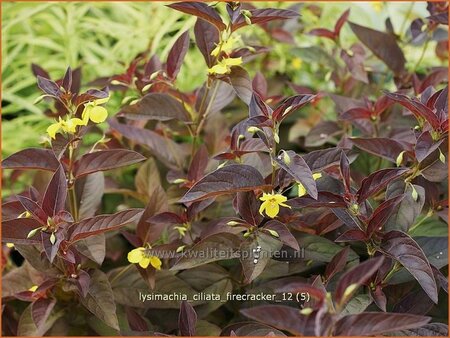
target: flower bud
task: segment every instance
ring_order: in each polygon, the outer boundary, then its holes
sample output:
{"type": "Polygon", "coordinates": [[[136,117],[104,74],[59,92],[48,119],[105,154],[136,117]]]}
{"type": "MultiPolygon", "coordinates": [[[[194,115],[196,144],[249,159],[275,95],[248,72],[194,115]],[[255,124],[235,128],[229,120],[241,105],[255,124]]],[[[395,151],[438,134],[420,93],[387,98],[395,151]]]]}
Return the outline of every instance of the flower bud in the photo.
{"type": "Polygon", "coordinates": [[[36,228],[32,230],[28,233],[27,238],[28,239],[36,235],[36,234],[40,229],[41,228],[36,228]]]}
{"type": "Polygon", "coordinates": [[[405,152],[406,151],[401,151],[403,152],[400,152],[396,159],[396,164],[398,168],[402,163],[403,161],[403,156],[405,152]]]}
{"type": "Polygon", "coordinates": [[[439,156],[439,160],[443,163],[445,164],[446,158],[444,154],[442,153],[440,149],[439,150],[439,154],[440,152],[439,156]]]}
{"type": "Polygon", "coordinates": [[[304,308],[300,310],[300,314],[304,315],[308,315],[312,313],[313,311],[313,309],[311,308],[304,308]]]}
{"type": "Polygon", "coordinates": [[[49,239],[52,245],[54,245],[56,241],[56,237],[54,233],[52,232],[50,236],[50,239],[49,239]]]}
{"type": "Polygon", "coordinates": [[[248,126],[247,132],[254,134],[255,133],[259,131],[261,132],[262,130],[259,128],[254,126],[250,126],[249,128],[248,126]]]}
{"type": "Polygon", "coordinates": [[[413,200],[417,202],[418,198],[418,193],[414,186],[414,185],[411,184],[411,186],[412,190],[411,195],[413,199],[413,200]]]}
{"type": "Polygon", "coordinates": [[[277,231],[270,229],[266,229],[271,235],[277,238],[279,238],[279,235],[277,231]]]}
{"type": "Polygon", "coordinates": [[[278,133],[274,133],[274,139],[277,144],[281,141],[280,140],[278,133]]]}
{"type": "Polygon", "coordinates": [[[230,221],[226,223],[228,224],[227,225],[231,226],[235,226],[239,224],[238,222],[234,221],[230,221]]]}
{"type": "Polygon", "coordinates": [[[292,162],[291,161],[290,157],[286,151],[282,150],[283,154],[283,162],[287,165],[288,165],[292,162]]]}

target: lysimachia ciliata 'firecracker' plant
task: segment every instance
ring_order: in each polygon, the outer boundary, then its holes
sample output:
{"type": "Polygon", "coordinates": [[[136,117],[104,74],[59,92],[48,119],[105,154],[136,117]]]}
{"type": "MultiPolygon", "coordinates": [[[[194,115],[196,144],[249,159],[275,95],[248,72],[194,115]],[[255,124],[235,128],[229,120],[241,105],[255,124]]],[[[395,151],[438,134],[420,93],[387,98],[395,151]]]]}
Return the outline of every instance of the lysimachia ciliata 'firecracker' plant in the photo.
{"type": "MultiPolygon", "coordinates": [[[[190,335],[447,335],[447,223],[448,108],[447,69],[439,66],[425,73],[406,68],[406,58],[400,45],[433,39],[435,33],[446,29],[448,7],[442,3],[429,3],[430,16],[411,23],[409,41],[396,35],[388,20],[386,33],[349,22],[350,9],[339,17],[333,29],[319,28],[303,32],[331,45],[328,58],[333,60],[328,78],[336,87],[335,93],[319,92],[289,82],[294,96],[268,95],[268,83],[260,71],[251,79],[245,65],[269,53],[271,46],[251,45],[242,34],[252,24],[260,27],[276,41],[294,41],[287,24],[299,21],[298,3],[289,9],[257,8],[248,3],[222,3],[180,2],[167,5],[173,9],[197,17],[194,30],[181,33],[163,62],[156,55],[140,54],[130,64],[125,73],[96,81],[106,87],[80,92],[80,71],[68,69],[64,77],[54,82],[40,66],[33,67],[43,100],[54,100],[44,147],[25,149],[3,160],[2,166],[16,174],[37,170],[32,186],[4,200],[2,212],[3,257],[13,250],[25,259],[23,264],[6,272],[3,278],[3,334],[20,335],[136,335],[173,334],[190,335]],[[178,90],[176,80],[193,38],[207,65],[204,85],[192,92],[178,90]],[[199,299],[188,302],[177,299],[142,301],[142,294],[161,294],[219,294],[224,300],[228,294],[277,294],[278,300],[227,302],[199,299]],[[286,142],[286,125],[292,126],[299,111],[317,112],[325,99],[336,108],[337,120],[297,120],[313,127],[294,144],[286,142]],[[109,214],[99,214],[102,199],[109,195],[119,196],[120,204],[109,214]],[[348,48],[340,37],[345,26],[361,41],[348,48]],[[134,169],[135,188],[122,184],[119,176],[134,169]],[[119,112],[107,111],[112,97],[120,97],[123,103],[119,112]],[[90,134],[104,135],[90,146],[85,141],[90,134]],[[214,249],[226,251],[228,256],[201,254],[214,249]],[[220,113],[231,106],[238,112],[232,116],[220,113]],[[258,259],[242,253],[258,252],[258,259]],[[365,66],[372,52],[371,66],[365,66]],[[299,302],[297,295],[309,295],[299,302]]],[[[320,15],[315,5],[306,4],[301,8],[320,15]]]]}

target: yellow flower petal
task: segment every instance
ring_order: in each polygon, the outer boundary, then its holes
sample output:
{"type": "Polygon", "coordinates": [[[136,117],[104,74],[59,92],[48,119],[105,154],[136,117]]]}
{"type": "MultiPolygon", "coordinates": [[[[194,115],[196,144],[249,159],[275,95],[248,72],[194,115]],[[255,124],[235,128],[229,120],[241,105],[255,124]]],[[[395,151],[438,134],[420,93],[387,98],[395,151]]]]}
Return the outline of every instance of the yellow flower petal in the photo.
{"type": "Polygon", "coordinates": [[[89,116],[90,120],[95,123],[101,123],[105,121],[108,116],[107,109],[101,106],[95,106],[91,108],[89,116]]]}
{"type": "Polygon", "coordinates": [[[299,183],[298,186],[298,197],[302,197],[302,196],[306,195],[306,190],[302,183],[299,183]]]}
{"type": "Polygon", "coordinates": [[[150,259],[150,263],[155,269],[160,270],[161,268],[162,263],[160,259],[159,258],[155,256],[151,256],[150,259]]]}
{"type": "Polygon", "coordinates": [[[104,98],[98,99],[93,101],[94,105],[99,105],[104,104],[108,102],[110,98],[109,94],[106,98],[104,98]]]}
{"type": "Polygon", "coordinates": [[[291,65],[292,63],[292,67],[297,70],[301,68],[303,62],[301,58],[296,57],[296,58],[293,59],[291,65]]]}
{"type": "MultiPolygon", "coordinates": [[[[263,215],[263,212],[266,208],[269,202],[268,201],[264,201],[261,205],[259,209],[259,213],[262,215],[263,215]]],[[[262,198],[261,196],[260,200],[262,198]]]]}
{"type": "Polygon", "coordinates": [[[139,248],[134,249],[128,253],[127,258],[130,263],[139,263],[144,257],[144,253],[145,249],[143,247],[139,247],[139,248]]]}
{"type": "Polygon", "coordinates": [[[61,128],[60,122],[59,124],[58,122],[51,125],[47,128],[47,132],[49,136],[53,139],[55,139],[56,134],[61,128]]]}
{"type": "Polygon", "coordinates": [[[266,201],[271,198],[272,195],[271,194],[263,193],[263,196],[261,197],[260,198],[261,201],[266,201]]]}
{"type": "Polygon", "coordinates": [[[81,119],[77,118],[71,118],[73,119],[68,119],[65,124],[65,127],[62,129],[65,129],[65,131],[72,134],[76,132],[76,127],[80,125],[84,125],[84,123],[81,119]]]}
{"type": "Polygon", "coordinates": [[[212,56],[217,57],[219,53],[220,50],[221,52],[221,46],[222,45],[218,44],[216,46],[210,54],[212,56]]]}
{"type": "Polygon", "coordinates": [[[226,74],[229,70],[229,68],[225,65],[220,63],[208,69],[208,73],[213,74],[226,74]]]}
{"type": "Polygon", "coordinates": [[[287,197],[284,196],[280,194],[276,194],[272,197],[275,199],[276,203],[280,204],[286,201],[287,201],[287,197]]]}
{"type": "Polygon", "coordinates": [[[85,104],[84,111],[83,109],[82,116],[83,124],[86,126],[89,121],[90,117],[90,113],[93,107],[94,106],[90,103],[86,103],[88,104],[85,104]]]}
{"type": "Polygon", "coordinates": [[[291,206],[288,205],[284,203],[278,203],[280,207],[281,206],[286,207],[291,209],[291,206]]]}
{"type": "Polygon", "coordinates": [[[322,177],[322,174],[320,173],[313,173],[313,179],[316,180],[322,177]]]}
{"type": "Polygon", "coordinates": [[[139,266],[145,269],[147,268],[150,263],[150,258],[146,257],[144,257],[139,263],[138,262],[139,266]]]}
{"type": "Polygon", "coordinates": [[[229,66],[234,66],[241,65],[242,63],[242,57],[237,57],[239,58],[227,58],[221,61],[224,65],[229,66]]]}
{"type": "Polygon", "coordinates": [[[279,212],[279,204],[273,202],[269,202],[267,206],[265,211],[267,215],[271,218],[273,218],[277,216],[279,212]]]}

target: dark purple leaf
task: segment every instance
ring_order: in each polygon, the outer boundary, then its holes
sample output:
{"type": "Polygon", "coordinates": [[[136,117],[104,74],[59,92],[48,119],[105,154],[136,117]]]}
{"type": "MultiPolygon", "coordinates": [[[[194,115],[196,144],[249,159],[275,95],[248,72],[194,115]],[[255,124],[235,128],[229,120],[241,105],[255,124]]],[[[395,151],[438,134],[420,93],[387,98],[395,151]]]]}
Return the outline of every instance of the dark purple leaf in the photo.
{"type": "Polygon", "coordinates": [[[404,232],[407,232],[416,219],[420,214],[424,205],[425,199],[425,191],[423,187],[418,185],[405,184],[403,181],[398,181],[388,185],[386,192],[386,198],[391,198],[397,196],[403,195],[404,197],[392,215],[388,219],[384,227],[385,230],[400,230],[404,232]],[[417,199],[413,198],[413,187],[417,194],[417,199]]]}
{"type": "Polygon", "coordinates": [[[197,46],[205,59],[207,66],[212,67],[214,58],[211,54],[219,40],[219,32],[217,28],[209,22],[202,19],[198,18],[194,27],[195,38],[197,46]]]}
{"type": "Polygon", "coordinates": [[[201,2],[177,2],[179,3],[174,3],[167,6],[173,9],[189,14],[196,16],[205,20],[211,23],[217,27],[222,32],[226,27],[219,15],[214,9],[205,3],[201,2]]]}
{"type": "Polygon", "coordinates": [[[35,76],[40,76],[47,79],[50,79],[50,76],[47,71],[43,69],[43,68],[36,64],[32,63],[31,66],[32,71],[35,76]]]}
{"type": "Polygon", "coordinates": [[[324,28],[316,28],[318,29],[313,29],[307,33],[310,35],[316,36],[329,38],[329,39],[333,40],[337,37],[336,36],[334,32],[324,28]]]}
{"type": "Polygon", "coordinates": [[[41,90],[45,93],[54,97],[58,97],[61,93],[59,86],[53,81],[38,75],[37,78],[38,85],[41,90]]]}
{"type": "MultiPolygon", "coordinates": [[[[251,14],[250,19],[252,24],[263,24],[275,20],[284,20],[298,18],[299,14],[291,10],[278,9],[270,8],[263,9],[251,9],[250,12],[251,14]]],[[[232,30],[234,31],[242,27],[247,25],[247,24],[242,14],[237,21],[232,25],[232,30]]]]}
{"type": "Polygon", "coordinates": [[[17,218],[19,219],[5,220],[2,221],[2,242],[8,242],[16,244],[23,244],[27,245],[40,243],[40,240],[38,236],[34,236],[28,239],[27,240],[27,235],[33,230],[42,226],[39,222],[31,218],[17,218]]]}
{"type": "Polygon", "coordinates": [[[227,259],[238,258],[239,254],[236,252],[241,242],[241,238],[234,234],[230,233],[215,233],[203,239],[187,250],[183,254],[171,268],[171,270],[178,270],[189,269],[216,261],[227,259]],[[210,252],[222,252],[228,254],[211,255],[210,252]]]}
{"type": "Polygon", "coordinates": [[[54,174],[48,185],[42,201],[42,208],[47,215],[51,217],[55,216],[59,211],[65,210],[65,206],[67,195],[67,188],[68,190],[67,182],[64,170],[61,165],[54,174]]]}
{"type": "Polygon", "coordinates": [[[192,187],[179,201],[181,203],[187,203],[205,199],[214,196],[233,193],[241,191],[252,191],[258,189],[263,189],[267,187],[261,174],[253,167],[246,165],[239,165],[233,164],[219,169],[205,176],[192,187]]]}
{"type": "Polygon", "coordinates": [[[385,169],[382,169],[372,173],[366,178],[362,181],[361,186],[357,193],[358,198],[358,202],[360,203],[383,189],[392,181],[398,178],[408,171],[410,169],[402,168],[389,168],[385,169]]]}
{"type": "Polygon", "coordinates": [[[132,308],[130,307],[126,307],[125,309],[127,317],[127,320],[130,327],[133,331],[144,332],[149,330],[148,324],[144,318],[137,312],[132,308]]]}
{"type": "Polygon", "coordinates": [[[187,176],[188,180],[193,181],[197,181],[204,176],[205,171],[208,164],[208,151],[205,145],[202,145],[198,150],[192,160],[189,169],[187,176]]]}
{"type": "Polygon", "coordinates": [[[247,317],[272,326],[284,331],[287,331],[296,336],[301,336],[308,335],[306,336],[314,335],[314,328],[315,324],[314,321],[308,322],[308,316],[301,315],[298,308],[291,307],[283,305],[262,305],[256,307],[241,309],[240,312],[247,317]]]}
{"type": "Polygon", "coordinates": [[[436,282],[429,262],[420,246],[408,235],[400,231],[393,230],[385,234],[381,246],[381,250],[387,255],[401,263],[414,277],[434,303],[438,303],[438,296],[436,282]]]}
{"type": "Polygon", "coordinates": [[[272,116],[274,120],[280,122],[295,111],[301,108],[316,98],[316,95],[302,94],[303,95],[298,95],[290,97],[284,100],[273,112],[272,116]]]}
{"type": "Polygon", "coordinates": [[[365,241],[366,239],[366,235],[362,230],[356,229],[350,229],[352,230],[348,230],[338,237],[335,241],[336,242],[340,242],[359,241],[365,241]]]}
{"type": "Polygon", "coordinates": [[[170,51],[168,55],[167,62],[167,75],[174,80],[177,76],[186,54],[189,48],[189,33],[190,32],[186,31],[177,39],[170,51]]]}
{"type": "Polygon", "coordinates": [[[406,60],[402,51],[398,45],[395,36],[382,32],[365,27],[349,22],[350,27],[361,42],[366,46],[379,58],[396,74],[401,74],[405,69],[406,60]]]}
{"type": "Polygon", "coordinates": [[[239,98],[249,106],[251,99],[253,93],[250,78],[248,72],[243,68],[238,66],[236,67],[232,67],[231,72],[229,75],[230,82],[239,98]]]}
{"type": "Polygon", "coordinates": [[[38,169],[51,171],[55,171],[59,166],[59,162],[55,156],[52,150],[47,149],[35,148],[28,148],[15,153],[11,155],[2,161],[2,167],[5,169],[38,169]]]}
{"type": "Polygon", "coordinates": [[[340,35],[340,32],[343,26],[348,19],[350,13],[350,8],[343,12],[343,13],[339,18],[336,23],[334,29],[335,34],[338,36],[340,35]]]}
{"type": "Polygon", "coordinates": [[[40,331],[45,323],[49,317],[51,312],[56,304],[56,300],[54,299],[39,298],[33,303],[32,304],[31,310],[32,318],[36,326],[38,331],[40,331]]]}
{"type": "Polygon", "coordinates": [[[48,259],[52,264],[58,252],[61,243],[65,236],[64,229],[62,229],[52,233],[43,231],[40,233],[43,246],[48,259]],[[54,243],[52,243],[51,237],[54,236],[54,243]]]}
{"type": "Polygon", "coordinates": [[[341,153],[340,162],[340,167],[341,177],[342,177],[346,193],[350,193],[352,191],[351,186],[350,165],[349,160],[345,153],[343,152],[341,153]]]}
{"type": "Polygon", "coordinates": [[[310,152],[302,156],[304,160],[310,168],[312,172],[321,172],[330,166],[339,165],[340,157],[343,150],[339,148],[330,148],[328,149],[318,150],[310,152]]]}
{"type": "Polygon", "coordinates": [[[272,110],[262,99],[259,95],[254,92],[252,95],[249,106],[249,117],[251,118],[261,116],[269,117],[269,116],[272,112],[272,110]]]}
{"type": "Polygon", "coordinates": [[[387,138],[351,138],[350,141],[359,148],[369,153],[383,158],[395,163],[399,154],[406,149],[403,145],[393,139],[387,138]]]}
{"type": "Polygon", "coordinates": [[[142,214],[143,210],[141,209],[130,209],[110,215],[102,215],[80,221],[71,225],[69,229],[69,238],[72,243],[79,240],[85,238],[108,231],[115,230],[127,224],[137,221],[142,214]]]}
{"type": "Polygon", "coordinates": [[[420,327],[426,324],[430,321],[429,317],[420,316],[408,314],[369,312],[345,316],[335,324],[334,335],[339,336],[371,336],[380,335],[397,330],[411,329],[420,327]]]}
{"type": "Polygon", "coordinates": [[[416,159],[420,162],[421,162],[436,150],[441,145],[444,140],[445,139],[442,139],[438,141],[434,141],[429,131],[424,131],[417,139],[417,141],[415,147],[415,151],[416,159]]]}
{"type": "Polygon", "coordinates": [[[182,102],[179,101],[167,93],[150,93],[147,94],[135,104],[126,106],[120,110],[117,116],[122,116],[132,120],[153,120],[166,121],[175,119],[186,122],[190,120],[189,114],[184,107],[182,102]]]}
{"type": "Polygon", "coordinates": [[[342,196],[338,195],[328,192],[322,191],[324,192],[318,192],[318,196],[317,199],[307,196],[300,197],[289,199],[286,203],[292,207],[303,208],[317,208],[322,207],[337,208],[341,208],[347,206],[342,196]]]}
{"type": "Polygon", "coordinates": [[[271,235],[260,232],[254,237],[246,240],[242,242],[239,249],[242,254],[239,256],[244,277],[243,283],[248,284],[255,280],[265,269],[273,254],[281,249],[282,243],[271,235]]]}
{"type": "Polygon", "coordinates": [[[369,259],[360,264],[355,266],[343,274],[338,281],[334,295],[334,298],[338,304],[342,304],[349,300],[351,295],[357,290],[355,286],[359,286],[367,282],[375,273],[379,269],[383,262],[384,256],[379,256],[374,258],[369,259]]]}
{"type": "Polygon", "coordinates": [[[117,131],[125,137],[134,142],[144,145],[150,149],[152,153],[168,166],[173,167],[178,166],[183,163],[186,155],[181,147],[171,139],[164,137],[153,131],[119,123],[114,119],[110,119],[109,122],[111,128],[117,131]]]}
{"type": "Polygon", "coordinates": [[[70,92],[72,85],[72,71],[70,67],[68,67],[64,76],[61,84],[63,88],[64,88],[66,92],[70,92]]]}
{"type": "Polygon", "coordinates": [[[178,321],[178,325],[180,332],[180,336],[195,336],[195,328],[197,320],[197,315],[193,307],[187,301],[183,301],[180,307],[180,311],[178,321]]]}
{"type": "Polygon", "coordinates": [[[371,237],[374,232],[382,230],[384,225],[388,219],[397,208],[398,204],[404,199],[404,195],[399,195],[385,201],[379,205],[370,218],[368,223],[366,232],[368,237],[371,237]]]}
{"type": "MultiPolygon", "coordinates": [[[[261,229],[268,230],[266,229],[275,231],[278,236],[274,236],[280,239],[282,243],[294,249],[295,250],[299,251],[300,249],[299,245],[296,239],[289,230],[286,226],[286,225],[276,220],[271,220],[264,224],[263,228],[261,229]]],[[[272,236],[274,235],[273,234],[269,232],[268,233],[272,236]]]]}
{"type": "MultiPolygon", "coordinates": [[[[403,336],[443,336],[448,337],[449,333],[448,325],[443,323],[431,323],[421,326],[420,328],[404,330],[400,331],[399,334],[403,336]]],[[[399,332],[394,332],[397,333],[399,332]]]]}
{"type": "Polygon", "coordinates": [[[79,160],[75,162],[75,167],[74,172],[76,177],[78,178],[95,172],[109,170],[134,164],[145,160],[145,157],[134,151],[121,149],[107,149],[85,154],[79,160]]]}
{"type": "Polygon", "coordinates": [[[349,251],[349,247],[347,246],[336,254],[328,264],[325,271],[325,275],[324,275],[327,281],[328,281],[337,273],[341,271],[345,267],[347,260],[349,251]]]}
{"type": "Polygon", "coordinates": [[[312,198],[317,199],[318,195],[316,183],[313,177],[310,169],[302,157],[293,151],[289,150],[290,151],[283,152],[275,159],[279,166],[295,179],[298,182],[302,183],[305,188],[309,194],[312,198]]]}
{"type": "Polygon", "coordinates": [[[415,98],[411,98],[403,94],[397,93],[393,93],[385,92],[385,95],[391,99],[397,102],[406,108],[414,114],[417,119],[421,120],[425,120],[431,125],[433,129],[438,130],[440,126],[440,123],[436,114],[432,110],[415,98]]]}
{"type": "Polygon", "coordinates": [[[237,210],[239,214],[245,221],[254,226],[258,226],[263,219],[263,216],[259,213],[259,209],[260,203],[257,199],[253,191],[249,191],[245,192],[237,192],[237,210]]]}

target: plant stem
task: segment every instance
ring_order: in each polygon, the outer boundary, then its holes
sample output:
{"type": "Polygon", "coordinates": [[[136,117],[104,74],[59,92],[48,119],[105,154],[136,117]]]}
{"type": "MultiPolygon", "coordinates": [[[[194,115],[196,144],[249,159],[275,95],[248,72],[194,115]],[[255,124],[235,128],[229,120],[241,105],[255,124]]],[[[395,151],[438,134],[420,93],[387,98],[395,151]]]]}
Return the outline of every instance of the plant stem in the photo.
{"type": "Polygon", "coordinates": [[[110,284],[111,284],[115,281],[132,267],[133,267],[133,264],[130,264],[124,268],[119,272],[110,280],[110,284]]]}
{"type": "Polygon", "coordinates": [[[399,34],[402,38],[404,36],[403,32],[405,28],[405,26],[411,13],[415,3],[413,2],[412,1],[406,13],[403,21],[399,30],[399,34]]]}
{"type": "Polygon", "coordinates": [[[431,210],[420,220],[419,220],[416,224],[412,225],[408,231],[409,233],[413,231],[418,227],[425,221],[430,217],[433,215],[433,211],[431,210]]]}
{"type": "Polygon", "coordinates": [[[393,268],[391,269],[384,279],[383,278],[382,284],[386,283],[392,276],[393,274],[399,270],[400,270],[401,266],[401,264],[400,263],[396,261],[394,264],[393,268]]]}
{"type": "Polygon", "coordinates": [[[214,83],[214,88],[210,99],[209,100],[208,104],[204,112],[202,114],[202,106],[204,106],[207,97],[209,93],[209,89],[207,89],[204,96],[202,100],[201,106],[199,110],[199,122],[196,129],[194,134],[192,150],[191,155],[191,161],[196,151],[197,139],[198,139],[203,127],[206,120],[210,112],[213,103],[217,94],[218,88],[219,86],[217,81],[215,82],[214,83]]]}
{"type": "Polygon", "coordinates": [[[75,188],[75,179],[73,175],[73,157],[74,149],[72,143],[70,143],[69,146],[69,163],[68,178],[70,186],[69,187],[69,199],[71,211],[71,213],[75,221],[79,220],[78,219],[78,209],[76,193],[75,188]]]}
{"type": "Polygon", "coordinates": [[[429,36],[428,35],[426,42],[425,40],[424,46],[423,48],[419,59],[415,65],[412,72],[414,74],[416,71],[418,67],[422,61],[424,57],[430,40],[429,36]]]}

